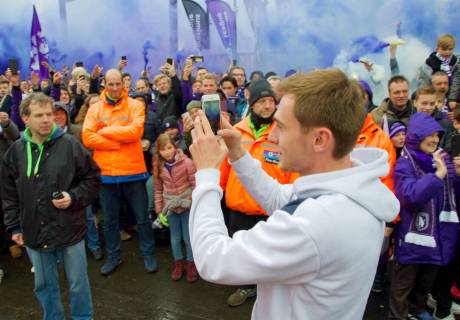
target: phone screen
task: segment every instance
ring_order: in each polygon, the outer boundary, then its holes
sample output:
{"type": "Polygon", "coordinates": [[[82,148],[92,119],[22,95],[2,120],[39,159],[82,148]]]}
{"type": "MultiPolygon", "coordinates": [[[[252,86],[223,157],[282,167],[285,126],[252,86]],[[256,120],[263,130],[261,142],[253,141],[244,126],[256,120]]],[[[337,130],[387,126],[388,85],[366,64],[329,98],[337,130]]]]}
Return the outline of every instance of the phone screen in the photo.
{"type": "Polygon", "coordinates": [[[194,62],[204,62],[204,57],[202,56],[193,56],[192,59],[194,62]]]}
{"type": "Polygon", "coordinates": [[[234,96],[236,97],[231,96],[229,97],[227,97],[227,112],[235,114],[236,112],[237,103],[239,98],[240,97],[234,96]]]}
{"type": "Polygon", "coordinates": [[[171,58],[167,58],[166,62],[171,65],[173,64],[173,59],[171,58]]]}
{"type": "Polygon", "coordinates": [[[84,65],[82,61],[77,61],[75,64],[76,67],[83,67],[84,65]]]}
{"type": "Polygon", "coordinates": [[[203,108],[207,118],[209,121],[214,134],[216,134],[220,127],[220,111],[221,113],[220,104],[220,100],[216,99],[216,100],[203,101],[203,108]]]}
{"type": "Polygon", "coordinates": [[[122,55],[121,60],[127,60],[127,56],[123,56],[122,55]]]}

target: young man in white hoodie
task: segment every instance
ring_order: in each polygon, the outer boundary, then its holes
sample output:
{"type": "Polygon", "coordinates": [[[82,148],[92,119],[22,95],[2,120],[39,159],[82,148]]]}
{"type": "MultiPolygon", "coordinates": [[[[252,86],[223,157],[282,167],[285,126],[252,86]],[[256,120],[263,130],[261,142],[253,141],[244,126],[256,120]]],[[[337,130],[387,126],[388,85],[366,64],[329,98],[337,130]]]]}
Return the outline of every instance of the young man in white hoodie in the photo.
{"type": "Polygon", "coordinates": [[[350,80],[340,70],[320,70],[305,74],[297,74],[283,81],[279,88],[282,96],[279,108],[275,115],[277,126],[273,133],[273,139],[280,147],[280,166],[282,170],[301,173],[293,185],[281,185],[260,169],[261,164],[250,156],[240,144],[240,135],[225,124],[218,137],[214,135],[203,113],[195,122],[191,152],[198,170],[190,218],[190,234],[196,264],[201,276],[208,281],[228,285],[257,284],[258,295],[252,314],[252,319],[297,319],[306,320],[329,319],[356,320],[362,318],[375,273],[382,243],[385,223],[393,220],[399,210],[399,203],[390,190],[380,182],[379,177],[385,176],[389,170],[385,151],[369,148],[352,151],[365,117],[365,112],[361,89],[356,81],[350,80]],[[260,222],[252,229],[235,233],[231,239],[228,235],[220,207],[219,164],[227,153],[231,163],[243,185],[253,197],[270,215],[266,222],[260,222]]]}

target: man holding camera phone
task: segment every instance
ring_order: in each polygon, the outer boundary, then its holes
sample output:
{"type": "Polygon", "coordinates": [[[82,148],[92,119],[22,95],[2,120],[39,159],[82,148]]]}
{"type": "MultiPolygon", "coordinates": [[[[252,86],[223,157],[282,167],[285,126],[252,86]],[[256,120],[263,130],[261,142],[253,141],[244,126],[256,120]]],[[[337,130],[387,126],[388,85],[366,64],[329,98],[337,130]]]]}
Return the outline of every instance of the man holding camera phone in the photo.
{"type": "Polygon", "coordinates": [[[98,168],[88,151],[72,136],[66,134],[55,124],[53,102],[51,98],[41,93],[31,93],[20,105],[21,118],[27,127],[21,139],[15,142],[5,154],[1,176],[5,227],[12,233],[12,238],[18,245],[25,246],[35,270],[35,294],[43,309],[45,319],[64,319],[64,311],[61,300],[57,267],[57,260],[61,262],[65,271],[70,293],[70,306],[72,319],[93,319],[93,309],[87,271],[87,264],[84,239],[86,235],[86,217],[85,208],[96,198],[100,181],[98,168]]]}
{"type": "MultiPolygon", "coordinates": [[[[244,147],[251,156],[261,161],[263,170],[270,176],[282,184],[290,183],[292,181],[291,174],[282,171],[278,166],[279,149],[278,146],[270,141],[269,137],[274,127],[273,115],[275,114],[276,106],[275,94],[270,85],[266,80],[254,81],[248,88],[250,92],[249,106],[250,110],[248,116],[233,127],[241,134],[244,147]]],[[[265,221],[267,218],[267,212],[260,206],[256,202],[246,190],[237,176],[235,171],[228,161],[223,161],[221,168],[221,185],[225,192],[225,199],[229,214],[229,229],[231,234],[241,230],[248,230],[252,228],[260,221],[265,221]]],[[[256,295],[256,286],[253,284],[240,285],[240,286],[227,300],[228,305],[235,307],[244,303],[247,299],[256,295]]]]}
{"type": "MultiPolygon", "coordinates": [[[[280,105],[274,116],[276,122],[271,141],[279,147],[279,169],[300,174],[293,184],[282,185],[262,170],[263,161],[254,159],[247,150],[244,137],[226,122],[216,138],[202,111],[192,131],[193,143],[190,149],[197,170],[190,217],[190,235],[196,266],[203,279],[216,283],[232,285],[257,283],[257,299],[252,312],[252,319],[338,319],[349,320],[362,319],[374,277],[381,248],[385,225],[384,221],[392,221],[399,211],[399,203],[391,191],[381,183],[379,177],[387,175],[389,169],[386,151],[363,147],[352,152],[366,116],[361,89],[356,81],[350,80],[340,70],[320,70],[305,74],[299,73],[284,80],[280,86],[282,95],[280,105]],[[220,201],[223,192],[219,186],[219,167],[227,156],[237,177],[247,191],[270,215],[266,222],[259,222],[251,229],[237,232],[230,238],[224,223],[220,201]]],[[[269,160],[274,159],[273,155],[267,155],[269,160]]]]}
{"type": "Polygon", "coordinates": [[[160,123],[163,123],[164,119],[169,116],[175,116],[178,120],[181,114],[182,100],[182,92],[181,83],[176,74],[174,63],[171,58],[168,58],[166,63],[160,68],[161,75],[156,75],[154,79],[155,95],[156,111],[160,123]]]}

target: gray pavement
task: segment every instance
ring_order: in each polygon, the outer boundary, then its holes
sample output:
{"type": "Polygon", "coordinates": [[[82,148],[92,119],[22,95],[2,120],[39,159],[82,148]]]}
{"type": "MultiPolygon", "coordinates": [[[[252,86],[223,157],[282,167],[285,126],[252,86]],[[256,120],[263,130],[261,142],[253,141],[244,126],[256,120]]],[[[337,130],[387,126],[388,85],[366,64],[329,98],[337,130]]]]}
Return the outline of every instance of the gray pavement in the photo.
{"type": "MultiPolygon", "coordinates": [[[[143,319],[166,320],[205,320],[250,319],[251,309],[254,302],[253,298],[240,307],[232,308],[227,306],[226,299],[236,289],[234,287],[211,284],[202,280],[192,284],[188,283],[184,278],[177,282],[171,281],[169,275],[172,269],[172,259],[168,245],[157,245],[157,257],[160,268],[157,274],[148,274],[144,272],[142,259],[139,254],[137,238],[131,241],[122,243],[122,257],[124,262],[113,275],[106,277],[99,275],[99,268],[103,262],[96,262],[90,259],[88,267],[95,308],[95,319],[143,319]]],[[[41,310],[33,294],[33,275],[30,271],[30,264],[26,256],[15,261],[7,255],[3,254],[0,258],[0,263],[6,267],[8,274],[0,286],[0,320],[30,320],[41,319],[41,310]]],[[[385,320],[387,299],[385,294],[370,296],[364,320],[385,320]]],[[[68,297],[66,284],[61,272],[61,288],[65,308],[68,313],[68,297]]]]}

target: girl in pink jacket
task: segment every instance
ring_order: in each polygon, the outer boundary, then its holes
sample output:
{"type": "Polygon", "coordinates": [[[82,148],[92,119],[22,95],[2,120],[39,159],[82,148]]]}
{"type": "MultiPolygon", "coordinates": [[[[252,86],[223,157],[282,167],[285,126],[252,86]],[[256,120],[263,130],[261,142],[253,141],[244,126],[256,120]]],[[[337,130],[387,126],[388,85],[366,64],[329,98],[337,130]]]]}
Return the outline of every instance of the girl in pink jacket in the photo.
{"type": "Polygon", "coordinates": [[[171,274],[171,278],[175,281],[180,280],[183,274],[183,256],[181,242],[185,241],[187,265],[186,270],[187,281],[192,282],[198,280],[198,274],[194,263],[189,234],[189,212],[191,205],[191,195],[195,185],[195,175],[196,169],[191,159],[186,156],[181,150],[177,148],[172,138],[167,134],[161,134],[158,138],[156,144],[156,152],[153,161],[155,210],[157,214],[162,213],[167,216],[170,229],[170,238],[173,257],[175,261],[175,267],[171,274]]]}

